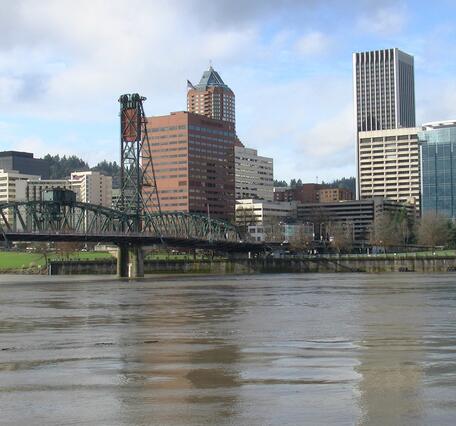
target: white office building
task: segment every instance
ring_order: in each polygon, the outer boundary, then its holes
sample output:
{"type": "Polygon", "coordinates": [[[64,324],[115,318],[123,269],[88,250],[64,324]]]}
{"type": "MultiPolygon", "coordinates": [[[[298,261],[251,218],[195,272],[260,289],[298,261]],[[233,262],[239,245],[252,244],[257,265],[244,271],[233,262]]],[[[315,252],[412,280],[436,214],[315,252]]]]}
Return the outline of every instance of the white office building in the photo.
{"type": "Polygon", "coordinates": [[[273,159],[267,157],[259,156],[257,150],[240,146],[235,146],[235,185],[236,199],[253,199],[273,201],[273,159]]]}
{"type": "Polygon", "coordinates": [[[99,172],[93,171],[86,171],[84,172],[77,172],[71,173],[70,179],[73,190],[79,194],[79,201],[108,207],[112,207],[112,177],[103,175],[99,172]]]}
{"type": "Polygon", "coordinates": [[[419,210],[420,202],[420,167],[418,135],[420,128],[415,127],[373,131],[359,132],[359,198],[364,199],[376,197],[384,197],[392,200],[414,204],[419,210]]]}
{"type": "Polygon", "coordinates": [[[0,203],[10,202],[23,200],[26,199],[21,197],[22,193],[22,188],[21,183],[25,183],[29,179],[39,179],[39,176],[20,173],[16,171],[7,171],[3,169],[0,169],[0,203]]]}

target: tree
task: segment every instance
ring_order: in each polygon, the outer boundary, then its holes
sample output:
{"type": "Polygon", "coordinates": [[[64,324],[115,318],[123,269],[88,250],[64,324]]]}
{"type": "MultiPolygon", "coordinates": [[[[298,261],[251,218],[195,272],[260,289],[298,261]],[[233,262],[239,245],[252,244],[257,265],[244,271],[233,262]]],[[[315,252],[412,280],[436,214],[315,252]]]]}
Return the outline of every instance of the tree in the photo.
{"type": "Polygon", "coordinates": [[[46,242],[35,242],[31,244],[31,245],[35,253],[38,253],[42,255],[44,259],[46,267],[48,265],[49,257],[49,255],[53,250],[50,243],[46,242]]]}
{"type": "Polygon", "coordinates": [[[95,166],[90,169],[93,171],[98,171],[103,174],[112,177],[112,184],[113,188],[120,188],[120,166],[115,162],[109,162],[104,160],[100,162],[95,166]]]}
{"type": "Polygon", "coordinates": [[[444,216],[437,213],[425,213],[419,222],[417,229],[417,238],[419,244],[432,247],[439,246],[444,246],[448,244],[451,234],[451,225],[447,217],[444,216]]]}
{"type": "Polygon", "coordinates": [[[265,240],[271,242],[282,242],[284,238],[283,230],[283,226],[279,217],[266,217],[263,222],[263,228],[265,236],[265,240]]]}
{"type": "Polygon", "coordinates": [[[382,246],[385,250],[387,246],[388,247],[396,246],[400,245],[400,239],[395,229],[394,224],[390,215],[385,213],[376,217],[370,229],[369,236],[369,242],[374,246],[382,246]]]}
{"type": "Polygon", "coordinates": [[[94,167],[90,168],[87,162],[76,156],[65,156],[61,157],[58,155],[53,156],[53,155],[48,154],[43,158],[48,162],[50,169],[50,179],[68,179],[72,172],[81,171],[98,171],[102,174],[113,177],[113,188],[120,188],[120,166],[115,162],[109,162],[105,160],[101,161],[94,167]]]}
{"type": "Polygon", "coordinates": [[[235,221],[236,223],[244,234],[248,234],[248,227],[257,224],[257,218],[254,209],[252,205],[245,205],[241,204],[237,206],[235,213],[235,221]]]}
{"type": "Polygon", "coordinates": [[[85,171],[89,170],[88,164],[83,160],[75,156],[65,156],[61,157],[58,155],[53,156],[48,154],[43,158],[48,162],[50,169],[50,179],[65,179],[69,177],[72,172],[79,171],[85,171]]]}
{"type": "Polygon", "coordinates": [[[273,186],[276,187],[287,187],[288,185],[286,181],[284,180],[274,180],[273,182],[273,186]]]}
{"type": "Polygon", "coordinates": [[[59,242],[55,244],[56,250],[62,257],[64,257],[68,260],[70,259],[70,255],[75,252],[79,251],[82,247],[82,243],[74,242],[59,242]]]}
{"type": "Polygon", "coordinates": [[[330,237],[330,241],[331,245],[335,248],[338,253],[348,251],[352,248],[354,236],[354,227],[353,223],[349,221],[343,222],[338,221],[336,222],[330,222],[327,227],[327,231],[330,237]]]}
{"type": "Polygon", "coordinates": [[[330,217],[323,209],[318,207],[319,208],[312,209],[309,213],[304,219],[309,222],[314,224],[314,231],[316,240],[328,240],[328,234],[326,229],[327,225],[330,221],[330,217]]]}
{"type": "Polygon", "coordinates": [[[313,240],[313,234],[312,234],[306,230],[306,224],[297,224],[293,225],[296,229],[292,237],[289,238],[289,243],[291,248],[300,251],[306,250],[310,248],[313,240]]]}
{"type": "Polygon", "coordinates": [[[373,225],[371,226],[369,238],[371,244],[377,246],[381,246],[385,248],[390,247],[403,247],[410,243],[413,236],[414,218],[407,210],[406,208],[403,208],[395,213],[385,212],[376,216],[373,225]]]}

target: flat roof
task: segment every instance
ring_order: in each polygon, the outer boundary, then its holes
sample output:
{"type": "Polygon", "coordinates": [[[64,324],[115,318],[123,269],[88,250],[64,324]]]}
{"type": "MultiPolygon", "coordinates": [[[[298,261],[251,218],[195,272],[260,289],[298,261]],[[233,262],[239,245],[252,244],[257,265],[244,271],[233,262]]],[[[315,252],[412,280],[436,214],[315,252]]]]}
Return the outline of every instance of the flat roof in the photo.
{"type": "Polygon", "coordinates": [[[34,154],[33,153],[16,151],[4,151],[0,152],[0,157],[8,157],[13,156],[29,158],[33,158],[34,154]]]}
{"type": "Polygon", "coordinates": [[[456,120],[445,120],[441,121],[437,121],[425,123],[422,125],[426,130],[442,128],[447,127],[455,127],[456,125],[456,120]]]}

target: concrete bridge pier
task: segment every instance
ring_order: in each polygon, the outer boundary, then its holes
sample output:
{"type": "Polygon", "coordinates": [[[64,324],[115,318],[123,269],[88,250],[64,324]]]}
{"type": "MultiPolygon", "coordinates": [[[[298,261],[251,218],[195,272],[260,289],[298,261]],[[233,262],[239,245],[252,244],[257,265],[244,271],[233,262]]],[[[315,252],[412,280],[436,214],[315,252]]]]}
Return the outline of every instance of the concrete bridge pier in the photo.
{"type": "Polygon", "coordinates": [[[144,254],[142,246],[138,245],[118,244],[117,269],[117,276],[121,278],[138,278],[144,276],[144,254]]]}

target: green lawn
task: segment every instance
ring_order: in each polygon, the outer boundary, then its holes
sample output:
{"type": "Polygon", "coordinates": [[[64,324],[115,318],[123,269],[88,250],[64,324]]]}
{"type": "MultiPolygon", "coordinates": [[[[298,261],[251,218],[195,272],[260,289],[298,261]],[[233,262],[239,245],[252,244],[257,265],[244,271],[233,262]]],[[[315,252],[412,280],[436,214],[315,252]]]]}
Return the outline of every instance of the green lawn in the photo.
{"type": "MultiPolygon", "coordinates": [[[[4,251],[0,251],[0,270],[19,269],[37,266],[43,267],[45,264],[45,258],[42,254],[38,253],[14,252],[4,251]]],[[[112,257],[108,252],[72,252],[68,256],[58,253],[49,253],[48,258],[52,260],[86,260],[107,259],[111,259],[112,257]]]]}
{"type": "Polygon", "coordinates": [[[35,253],[13,252],[0,252],[0,270],[9,269],[18,269],[35,265],[36,266],[40,265],[43,266],[45,262],[44,257],[40,254],[35,253]]]}

